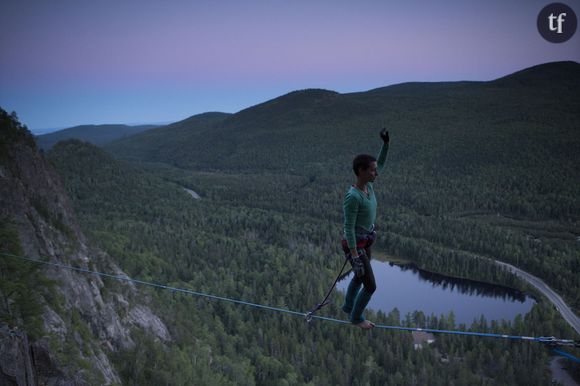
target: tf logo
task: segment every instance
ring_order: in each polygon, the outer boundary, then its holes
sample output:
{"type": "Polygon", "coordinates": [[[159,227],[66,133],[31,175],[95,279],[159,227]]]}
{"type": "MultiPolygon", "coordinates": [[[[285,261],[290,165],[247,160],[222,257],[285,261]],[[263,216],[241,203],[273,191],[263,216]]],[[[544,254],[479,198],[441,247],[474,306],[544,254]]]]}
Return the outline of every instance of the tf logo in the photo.
{"type": "Polygon", "coordinates": [[[537,25],[539,32],[543,38],[552,43],[561,43],[570,39],[575,33],[577,26],[577,20],[576,15],[570,7],[561,3],[553,3],[544,7],[539,14],[537,20],[537,25]]]}

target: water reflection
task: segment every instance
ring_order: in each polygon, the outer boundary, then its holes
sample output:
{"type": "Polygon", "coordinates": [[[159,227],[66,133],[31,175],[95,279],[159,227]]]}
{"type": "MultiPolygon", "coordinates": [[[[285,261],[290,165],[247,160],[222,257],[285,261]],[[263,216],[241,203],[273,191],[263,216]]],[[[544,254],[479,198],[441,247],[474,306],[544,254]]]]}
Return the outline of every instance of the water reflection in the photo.
{"type": "MultiPolygon", "coordinates": [[[[377,284],[377,289],[368,307],[388,313],[395,308],[399,310],[402,317],[417,310],[422,312],[426,315],[446,315],[451,311],[455,314],[455,322],[470,325],[474,320],[478,320],[483,316],[487,320],[513,320],[517,314],[525,314],[529,312],[535,302],[532,298],[519,291],[509,288],[466,279],[459,279],[423,271],[411,265],[401,266],[373,260],[372,264],[377,284]]],[[[345,291],[350,279],[350,275],[336,285],[339,290],[345,291]]]]}
{"type": "MultiPolygon", "coordinates": [[[[500,298],[507,301],[512,301],[525,302],[528,296],[519,290],[504,286],[491,284],[483,282],[467,279],[450,277],[439,274],[426,271],[419,268],[412,264],[398,266],[403,271],[410,271],[415,274],[418,274],[418,279],[423,282],[428,282],[438,286],[445,290],[456,290],[460,293],[465,295],[494,297],[495,298],[500,298]]],[[[392,263],[387,263],[391,266],[395,265],[392,263]]]]}

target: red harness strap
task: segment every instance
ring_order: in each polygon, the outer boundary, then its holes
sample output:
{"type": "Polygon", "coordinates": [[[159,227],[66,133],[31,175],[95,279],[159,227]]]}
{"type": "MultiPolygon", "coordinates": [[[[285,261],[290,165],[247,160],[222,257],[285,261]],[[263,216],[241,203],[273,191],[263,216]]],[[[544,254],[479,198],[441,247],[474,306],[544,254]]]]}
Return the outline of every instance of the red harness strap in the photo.
{"type": "MultiPolygon", "coordinates": [[[[370,247],[374,242],[376,238],[376,231],[371,231],[373,232],[362,234],[357,234],[356,239],[356,249],[365,249],[370,247]]],[[[341,241],[342,248],[345,254],[350,254],[350,249],[348,245],[347,240],[343,237],[341,241]]]]}

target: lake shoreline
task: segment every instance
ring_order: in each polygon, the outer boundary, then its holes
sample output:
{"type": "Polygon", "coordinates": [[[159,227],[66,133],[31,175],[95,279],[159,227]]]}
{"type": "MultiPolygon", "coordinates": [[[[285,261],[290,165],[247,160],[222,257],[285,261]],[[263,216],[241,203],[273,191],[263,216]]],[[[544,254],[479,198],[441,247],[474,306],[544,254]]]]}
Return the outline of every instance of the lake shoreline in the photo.
{"type": "Polygon", "coordinates": [[[512,287],[502,284],[468,278],[468,277],[453,276],[446,273],[437,272],[422,268],[417,263],[410,260],[378,253],[377,255],[373,254],[373,259],[393,265],[399,266],[399,267],[415,269],[419,272],[431,276],[438,276],[442,278],[448,278],[452,280],[464,281],[467,283],[471,283],[475,285],[491,286],[510,292],[518,293],[523,296],[527,296],[532,298],[538,302],[538,298],[535,293],[512,287]]]}
{"type": "Polygon", "coordinates": [[[498,289],[503,290],[531,298],[538,302],[544,297],[552,304],[571,328],[580,334],[580,320],[573,311],[563,300],[557,293],[550,288],[540,279],[512,265],[495,260],[493,260],[494,264],[509,270],[513,274],[520,278],[529,286],[529,290],[523,290],[511,287],[501,284],[492,283],[484,281],[448,275],[443,273],[435,272],[421,268],[418,264],[410,260],[400,258],[380,253],[377,253],[375,258],[379,261],[398,266],[403,268],[406,267],[417,270],[420,274],[423,273],[429,276],[458,281],[464,281],[473,285],[492,286],[498,289]]]}
{"type": "MultiPolygon", "coordinates": [[[[487,320],[503,320],[512,321],[519,314],[524,315],[528,313],[536,302],[532,296],[527,296],[521,291],[506,287],[474,280],[456,279],[451,276],[432,273],[428,271],[416,268],[414,264],[399,261],[395,264],[387,259],[372,259],[372,267],[377,285],[377,290],[368,305],[369,309],[389,313],[395,308],[399,310],[401,316],[420,311],[425,315],[446,316],[453,312],[455,322],[469,326],[475,321],[480,321],[482,316],[487,320]]],[[[343,280],[337,284],[337,288],[343,292],[347,290],[351,280],[343,280]]],[[[352,278],[352,272],[348,276],[352,278]]]]}

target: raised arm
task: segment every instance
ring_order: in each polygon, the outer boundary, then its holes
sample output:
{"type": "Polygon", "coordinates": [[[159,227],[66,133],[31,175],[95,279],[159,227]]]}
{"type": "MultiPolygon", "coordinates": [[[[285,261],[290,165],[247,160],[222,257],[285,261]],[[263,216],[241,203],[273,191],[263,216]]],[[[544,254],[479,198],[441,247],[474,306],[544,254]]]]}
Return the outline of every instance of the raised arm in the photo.
{"type": "Polygon", "coordinates": [[[380,173],[384,167],[388,151],[389,145],[389,135],[388,130],[384,129],[380,132],[380,136],[383,141],[379,154],[377,158],[377,169],[380,173]]]}

